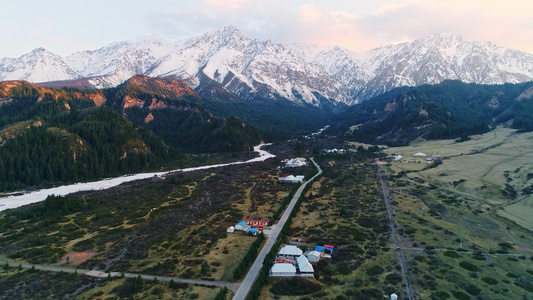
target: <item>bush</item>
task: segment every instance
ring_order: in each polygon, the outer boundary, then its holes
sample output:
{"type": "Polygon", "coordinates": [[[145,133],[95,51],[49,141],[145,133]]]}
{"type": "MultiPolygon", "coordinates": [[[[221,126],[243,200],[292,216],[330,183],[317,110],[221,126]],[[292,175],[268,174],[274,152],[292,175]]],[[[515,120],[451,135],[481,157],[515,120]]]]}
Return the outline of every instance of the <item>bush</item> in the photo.
{"type": "Polygon", "coordinates": [[[490,285],[495,285],[499,282],[495,279],[490,277],[485,277],[481,278],[481,280],[490,285]]]}
{"type": "Polygon", "coordinates": [[[270,290],[273,294],[278,295],[297,296],[301,295],[305,295],[321,291],[321,286],[305,278],[299,277],[291,277],[293,278],[281,279],[275,283],[270,290]]]}
{"type": "Polygon", "coordinates": [[[445,256],[453,258],[459,258],[460,256],[461,255],[454,251],[446,251],[442,254],[445,256]]]}
{"type": "Polygon", "coordinates": [[[393,273],[392,274],[388,274],[385,278],[385,283],[389,283],[390,284],[395,285],[401,282],[402,282],[402,278],[399,274],[393,273]]]}
{"type": "Polygon", "coordinates": [[[384,269],[378,265],[374,265],[376,266],[369,267],[366,271],[367,275],[372,276],[378,275],[384,272],[384,269]]]}
{"type": "Polygon", "coordinates": [[[466,261],[461,261],[458,265],[465,269],[469,271],[476,272],[480,271],[480,269],[478,267],[471,263],[466,261]]]}
{"type": "Polygon", "coordinates": [[[465,286],[465,290],[470,294],[474,296],[478,296],[480,294],[481,290],[481,289],[476,286],[472,284],[468,284],[470,285],[465,286]]]}
{"type": "Polygon", "coordinates": [[[452,296],[446,292],[442,291],[437,291],[435,295],[436,295],[436,299],[448,299],[452,296]]]}
{"type": "Polygon", "coordinates": [[[469,300],[470,298],[470,296],[467,296],[469,295],[460,291],[456,291],[452,293],[454,296],[456,298],[460,300],[469,300]]]}

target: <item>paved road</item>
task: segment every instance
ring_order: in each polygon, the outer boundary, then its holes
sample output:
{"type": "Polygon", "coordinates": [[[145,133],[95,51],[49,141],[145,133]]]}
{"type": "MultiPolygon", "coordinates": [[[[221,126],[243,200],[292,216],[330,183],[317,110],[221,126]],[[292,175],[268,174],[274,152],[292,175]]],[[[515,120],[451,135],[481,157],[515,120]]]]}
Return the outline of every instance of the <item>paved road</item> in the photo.
{"type": "Polygon", "coordinates": [[[400,264],[402,272],[406,286],[407,293],[410,300],[414,300],[413,294],[411,288],[407,275],[407,270],[403,253],[398,237],[395,226],[392,211],[390,207],[388,195],[388,187],[380,168],[379,164],[376,163],[376,167],[378,172],[378,174],[386,208],[387,213],[390,221],[390,225],[393,235],[400,264]]]}
{"type": "MultiPolygon", "coordinates": [[[[136,278],[140,275],[143,280],[153,280],[157,277],[158,281],[167,282],[172,281],[190,284],[196,284],[220,287],[226,287],[235,292],[238,290],[239,284],[235,283],[219,281],[212,281],[180,278],[167,276],[132,273],[124,273],[125,278],[136,278]]],[[[108,273],[96,270],[79,269],[48,265],[35,265],[24,263],[20,263],[21,267],[24,269],[30,269],[33,267],[38,270],[57,272],[74,273],[76,272],[81,275],[103,278],[107,278],[108,273]]],[[[9,266],[15,268],[19,267],[19,262],[8,262],[9,266]]],[[[111,277],[120,277],[122,273],[116,272],[111,272],[111,277]]],[[[6,262],[5,260],[0,260],[0,265],[4,266],[6,262]]]]}
{"type": "Polygon", "coordinates": [[[298,199],[306,186],[310,182],[322,173],[322,169],[317,164],[312,157],[311,160],[318,170],[318,173],[309,180],[302,184],[295,194],[291,201],[284,212],[276,226],[272,231],[267,239],[265,244],[247,274],[236,293],[233,299],[238,300],[245,299],[258,276],[266,256],[269,253],[276,242],[281,230],[284,226],[290,215],[298,199]]]}

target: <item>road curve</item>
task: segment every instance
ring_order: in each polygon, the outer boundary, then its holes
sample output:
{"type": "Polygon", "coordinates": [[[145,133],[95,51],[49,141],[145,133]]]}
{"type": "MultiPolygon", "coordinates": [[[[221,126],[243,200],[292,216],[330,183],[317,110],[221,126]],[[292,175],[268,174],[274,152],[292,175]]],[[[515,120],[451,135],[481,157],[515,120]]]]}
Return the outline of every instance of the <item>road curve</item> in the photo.
{"type": "Polygon", "coordinates": [[[262,268],[266,255],[269,253],[276,242],[281,230],[284,226],[296,204],[298,199],[309,182],[313,180],[322,173],[322,169],[316,163],[313,158],[310,159],[317,168],[318,172],[311,179],[303,183],[297,191],[281,217],[279,221],[267,239],[265,244],[241,284],[233,298],[235,300],[241,300],[245,299],[258,276],[262,268]]]}

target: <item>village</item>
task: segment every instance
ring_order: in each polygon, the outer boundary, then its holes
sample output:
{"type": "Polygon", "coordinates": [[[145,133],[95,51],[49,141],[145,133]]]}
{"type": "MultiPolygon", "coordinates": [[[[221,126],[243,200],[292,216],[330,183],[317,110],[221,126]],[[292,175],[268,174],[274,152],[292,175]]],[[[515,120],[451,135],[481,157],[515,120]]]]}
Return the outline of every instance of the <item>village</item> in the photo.
{"type": "MultiPolygon", "coordinates": [[[[314,277],[314,269],[311,263],[315,263],[324,258],[330,258],[333,252],[334,246],[330,245],[317,246],[313,249],[308,249],[304,252],[295,245],[285,245],[279,250],[269,274],[272,277],[291,277],[295,276],[308,277],[314,277]]],[[[267,237],[274,227],[275,229],[276,224],[271,225],[270,220],[262,219],[245,219],[238,222],[234,225],[227,228],[227,233],[232,233],[239,231],[251,236],[255,236],[263,234],[267,237]]],[[[281,165],[277,166],[277,169],[282,170],[286,168],[309,167],[308,161],[304,158],[291,158],[281,160],[281,165]]],[[[305,175],[289,175],[287,176],[279,176],[278,182],[287,183],[303,183],[305,175]]],[[[327,153],[333,153],[332,151],[327,153]]]]}
{"type": "MultiPolygon", "coordinates": [[[[301,249],[294,245],[284,245],[279,251],[276,257],[275,262],[270,271],[270,276],[275,277],[290,277],[295,276],[310,277],[314,277],[314,269],[311,263],[318,263],[320,260],[325,258],[330,259],[333,253],[334,246],[330,245],[316,246],[313,250],[309,249],[304,252],[301,249]]],[[[245,219],[228,228],[227,229],[227,233],[233,233],[236,231],[241,231],[248,235],[256,236],[262,233],[268,236],[268,232],[272,230],[272,227],[269,220],[263,220],[245,219]]]]}

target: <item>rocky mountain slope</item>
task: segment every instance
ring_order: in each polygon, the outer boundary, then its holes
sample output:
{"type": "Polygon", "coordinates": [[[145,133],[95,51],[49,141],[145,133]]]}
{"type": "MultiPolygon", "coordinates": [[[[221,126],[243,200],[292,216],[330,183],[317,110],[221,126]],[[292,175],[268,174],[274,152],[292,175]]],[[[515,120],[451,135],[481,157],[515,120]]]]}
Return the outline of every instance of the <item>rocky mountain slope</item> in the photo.
{"type": "Polygon", "coordinates": [[[402,146],[417,138],[434,139],[459,138],[464,141],[469,135],[483,133],[498,125],[503,124],[522,131],[533,131],[533,82],[499,85],[492,85],[468,84],[458,81],[447,80],[437,85],[425,85],[410,88],[404,87],[395,89],[375,97],[358,105],[349,108],[335,119],[327,133],[334,135],[341,135],[346,138],[371,143],[387,144],[393,146],[402,146]]]}
{"type": "Polygon", "coordinates": [[[96,50],[83,51],[62,58],[41,48],[17,58],[4,58],[0,60],[0,80],[25,80],[53,86],[115,87],[137,73],[153,77],[168,77],[182,80],[194,89],[201,90],[214,81],[243,99],[287,99],[296,103],[320,106],[326,103],[342,103],[351,105],[399,86],[416,86],[424,84],[435,84],[447,79],[459,80],[470,83],[490,84],[515,83],[533,80],[533,54],[501,47],[488,42],[469,41],[458,35],[443,33],[430,36],[407,43],[397,44],[360,52],[355,52],[336,46],[326,47],[298,44],[278,44],[251,38],[243,34],[235,26],[228,26],[190,39],[172,43],[150,40],[138,42],[129,41],[114,43],[96,50]]]}

